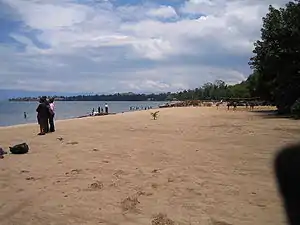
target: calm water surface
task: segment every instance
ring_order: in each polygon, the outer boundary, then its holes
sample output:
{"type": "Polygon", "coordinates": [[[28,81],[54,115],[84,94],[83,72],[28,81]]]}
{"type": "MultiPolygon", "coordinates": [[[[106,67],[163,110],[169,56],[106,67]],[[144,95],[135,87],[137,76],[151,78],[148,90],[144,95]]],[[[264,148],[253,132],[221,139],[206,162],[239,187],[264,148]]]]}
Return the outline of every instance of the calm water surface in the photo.
{"type": "MultiPolygon", "coordinates": [[[[32,123],[36,123],[36,108],[38,104],[37,102],[16,102],[2,101],[0,104],[0,126],[8,126],[20,124],[32,123]],[[27,119],[24,118],[24,112],[28,113],[27,114],[27,119]]],[[[70,102],[55,102],[56,106],[56,119],[68,119],[89,114],[91,113],[93,108],[97,111],[98,106],[105,108],[104,107],[105,102],[89,102],[85,101],[79,102],[74,101],[70,102]]],[[[161,104],[165,102],[154,102],[150,101],[140,102],[135,101],[133,102],[127,102],[123,101],[121,102],[107,102],[109,106],[109,111],[116,113],[125,112],[129,111],[129,107],[138,107],[143,108],[149,106],[156,108],[161,104]]]]}

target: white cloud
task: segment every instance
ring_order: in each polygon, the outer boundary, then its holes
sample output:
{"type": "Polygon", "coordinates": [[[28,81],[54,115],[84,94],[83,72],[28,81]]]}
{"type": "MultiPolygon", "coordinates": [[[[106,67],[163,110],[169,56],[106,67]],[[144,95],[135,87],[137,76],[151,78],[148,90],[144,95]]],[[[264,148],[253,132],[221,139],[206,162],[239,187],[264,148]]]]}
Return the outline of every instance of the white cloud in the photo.
{"type": "MultiPolygon", "coordinates": [[[[246,0],[190,0],[181,4],[159,5],[152,3],[136,5],[116,5],[117,0],[111,1],[87,1],[83,4],[73,0],[2,0],[12,13],[4,15],[12,21],[21,21],[22,25],[6,33],[8,37],[13,38],[14,42],[0,42],[0,88],[15,88],[35,90],[74,91],[78,92],[153,91],[165,91],[196,87],[206,82],[221,79],[231,83],[238,82],[246,78],[250,71],[247,63],[253,47],[253,41],[259,38],[261,22],[261,17],[267,12],[270,1],[246,0]]],[[[284,1],[276,0],[275,4],[282,5],[284,1]]]]}
{"type": "Polygon", "coordinates": [[[6,2],[18,12],[23,20],[26,22],[26,25],[36,29],[45,30],[52,29],[56,29],[62,27],[68,27],[81,22],[85,20],[87,13],[92,10],[87,6],[72,4],[73,3],[62,2],[61,4],[57,3],[51,4],[50,2],[43,4],[42,1],[33,1],[11,0],[3,0],[6,2]]]}
{"type": "Polygon", "coordinates": [[[170,6],[160,6],[160,7],[153,9],[149,10],[148,15],[155,17],[164,18],[172,18],[177,17],[177,14],[174,8],[170,6]]]}

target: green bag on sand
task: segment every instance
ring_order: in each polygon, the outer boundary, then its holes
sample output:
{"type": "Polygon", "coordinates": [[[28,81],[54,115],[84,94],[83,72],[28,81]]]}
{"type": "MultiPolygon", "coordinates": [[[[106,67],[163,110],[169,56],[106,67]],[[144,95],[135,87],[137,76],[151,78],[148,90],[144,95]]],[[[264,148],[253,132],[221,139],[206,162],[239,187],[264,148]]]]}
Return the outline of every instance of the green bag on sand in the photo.
{"type": "Polygon", "coordinates": [[[11,153],[14,154],[24,154],[28,152],[29,150],[29,146],[25,143],[21,143],[23,144],[19,144],[12,147],[9,147],[11,153]]]}

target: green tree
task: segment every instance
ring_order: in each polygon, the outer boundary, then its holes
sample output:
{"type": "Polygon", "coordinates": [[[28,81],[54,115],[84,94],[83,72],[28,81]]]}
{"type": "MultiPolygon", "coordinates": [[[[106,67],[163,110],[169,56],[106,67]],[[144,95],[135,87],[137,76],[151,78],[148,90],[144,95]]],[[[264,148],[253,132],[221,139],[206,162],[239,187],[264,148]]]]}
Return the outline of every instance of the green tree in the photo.
{"type": "Polygon", "coordinates": [[[249,98],[250,96],[249,90],[246,82],[244,81],[240,83],[235,85],[230,86],[229,89],[228,97],[239,98],[249,98]]]}
{"type": "Polygon", "coordinates": [[[259,74],[256,72],[252,73],[254,74],[249,75],[249,76],[246,81],[248,90],[249,90],[249,93],[251,97],[255,97],[259,96],[258,82],[259,74]]]}
{"type": "Polygon", "coordinates": [[[241,98],[247,98],[251,96],[250,91],[250,86],[254,88],[251,89],[255,90],[255,87],[256,83],[254,82],[254,78],[255,77],[251,78],[251,82],[245,81],[241,82],[241,83],[229,86],[223,81],[221,80],[217,80],[213,83],[209,82],[204,84],[200,87],[193,90],[186,90],[172,94],[172,97],[177,99],[178,100],[217,100],[226,99],[230,97],[241,98]]]}
{"type": "Polygon", "coordinates": [[[256,88],[255,93],[259,94],[263,99],[272,101],[276,104],[279,113],[289,113],[292,105],[300,96],[300,14],[300,1],[298,0],[287,3],[285,8],[276,9],[272,6],[269,7],[269,12],[263,19],[263,26],[261,30],[261,40],[256,41],[254,45],[255,48],[253,52],[254,54],[249,63],[256,73],[256,88]]]}

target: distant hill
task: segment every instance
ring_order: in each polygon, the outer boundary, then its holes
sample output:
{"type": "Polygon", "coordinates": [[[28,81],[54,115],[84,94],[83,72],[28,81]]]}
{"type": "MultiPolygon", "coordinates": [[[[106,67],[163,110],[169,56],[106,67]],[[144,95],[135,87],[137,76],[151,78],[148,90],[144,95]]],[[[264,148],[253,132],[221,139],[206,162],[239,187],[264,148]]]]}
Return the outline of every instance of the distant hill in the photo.
{"type": "Polygon", "coordinates": [[[7,100],[11,98],[27,97],[31,97],[46,96],[68,96],[84,94],[86,93],[72,93],[54,92],[46,92],[36,91],[18,90],[10,90],[0,89],[0,100],[7,100]]]}

